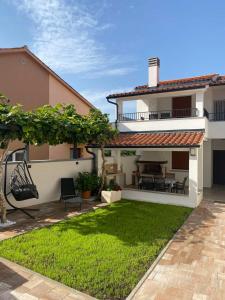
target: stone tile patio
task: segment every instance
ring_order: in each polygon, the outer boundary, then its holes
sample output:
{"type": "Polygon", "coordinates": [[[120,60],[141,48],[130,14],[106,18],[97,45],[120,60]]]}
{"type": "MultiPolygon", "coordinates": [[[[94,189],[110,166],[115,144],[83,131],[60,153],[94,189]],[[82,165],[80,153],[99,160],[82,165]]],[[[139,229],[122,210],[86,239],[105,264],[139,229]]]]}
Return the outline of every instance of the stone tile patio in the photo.
{"type": "Polygon", "coordinates": [[[200,300],[221,300],[225,299],[225,203],[221,203],[209,201],[202,201],[199,207],[195,209],[186,222],[178,232],[160,259],[158,263],[145,279],[138,289],[128,298],[134,300],[179,300],[185,299],[200,300]]]}
{"type": "Polygon", "coordinates": [[[93,300],[96,299],[92,297],[70,288],[36,273],[31,271],[16,264],[0,258],[0,299],[3,300],[62,300],[93,300]]]}

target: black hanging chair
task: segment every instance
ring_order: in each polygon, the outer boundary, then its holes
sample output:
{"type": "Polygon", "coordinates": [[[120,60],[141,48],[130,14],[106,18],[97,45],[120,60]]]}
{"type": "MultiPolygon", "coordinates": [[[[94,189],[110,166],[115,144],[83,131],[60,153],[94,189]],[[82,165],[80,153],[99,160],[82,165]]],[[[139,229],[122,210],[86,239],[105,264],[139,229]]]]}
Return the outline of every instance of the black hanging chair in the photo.
{"type": "Polygon", "coordinates": [[[39,195],[37,189],[37,188],[32,179],[26,159],[27,155],[27,148],[22,148],[14,151],[9,154],[6,158],[5,162],[4,181],[4,195],[7,202],[12,208],[8,212],[13,212],[17,210],[21,211],[30,217],[35,218],[27,211],[36,211],[37,209],[27,209],[20,208],[11,203],[8,197],[11,193],[16,201],[22,201],[34,198],[38,199],[39,195]],[[23,152],[23,160],[17,163],[17,164],[10,176],[9,182],[8,191],[7,190],[8,178],[7,180],[8,172],[8,165],[9,161],[12,161],[12,156],[17,152],[23,152]]]}

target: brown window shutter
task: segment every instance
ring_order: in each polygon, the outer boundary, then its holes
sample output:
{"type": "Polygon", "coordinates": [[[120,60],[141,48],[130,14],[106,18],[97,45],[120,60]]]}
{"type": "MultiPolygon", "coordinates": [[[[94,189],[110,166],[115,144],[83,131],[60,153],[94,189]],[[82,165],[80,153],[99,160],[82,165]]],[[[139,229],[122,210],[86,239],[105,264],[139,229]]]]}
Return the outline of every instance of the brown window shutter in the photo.
{"type": "Polygon", "coordinates": [[[189,152],[179,151],[173,151],[172,154],[172,169],[184,170],[188,170],[189,168],[189,152]]]}

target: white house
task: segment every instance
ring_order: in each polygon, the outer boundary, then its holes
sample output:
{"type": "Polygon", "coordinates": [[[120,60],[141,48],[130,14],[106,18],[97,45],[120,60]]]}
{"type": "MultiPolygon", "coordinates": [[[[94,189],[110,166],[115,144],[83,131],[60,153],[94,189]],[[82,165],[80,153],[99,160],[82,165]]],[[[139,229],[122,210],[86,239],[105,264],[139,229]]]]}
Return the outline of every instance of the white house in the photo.
{"type": "MultiPolygon", "coordinates": [[[[213,74],[195,77],[164,81],[159,80],[160,62],[159,58],[150,58],[148,62],[148,84],[140,86],[129,92],[109,95],[106,100],[116,106],[116,118],[115,125],[121,133],[115,141],[111,141],[106,147],[111,150],[112,156],[109,161],[117,165],[118,181],[122,180],[120,175],[124,173],[123,182],[123,198],[162,203],[167,203],[195,207],[199,204],[203,197],[203,188],[210,188],[214,185],[225,185],[225,77],[218,74],[213,74]],[[130,112],[125,110],[127,101],[135,101],[137,110],[130,112]],[[135,150],[136,155],[132,157],[121,157],[121,150],[135,150]]],[[[97,154],[99,170],[101,166],[101,157],[97,154]]]]}

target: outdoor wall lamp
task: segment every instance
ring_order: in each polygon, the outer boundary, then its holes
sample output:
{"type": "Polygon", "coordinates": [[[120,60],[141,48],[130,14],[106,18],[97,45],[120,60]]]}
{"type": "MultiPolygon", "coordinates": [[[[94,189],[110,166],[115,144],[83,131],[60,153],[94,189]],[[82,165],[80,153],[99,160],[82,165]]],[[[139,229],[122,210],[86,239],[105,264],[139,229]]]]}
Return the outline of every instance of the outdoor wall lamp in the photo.
{"type": "Polygon", "coordinates": [[[196,148],[191,148],[190,153],[191,156],[196,156],[196,148]]]}

